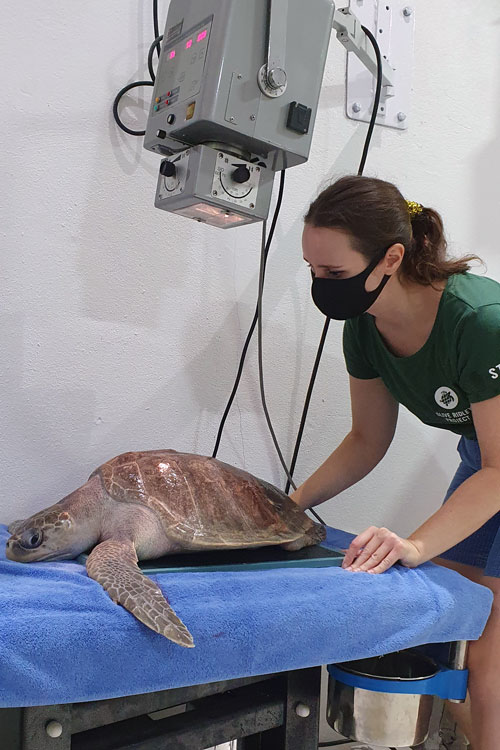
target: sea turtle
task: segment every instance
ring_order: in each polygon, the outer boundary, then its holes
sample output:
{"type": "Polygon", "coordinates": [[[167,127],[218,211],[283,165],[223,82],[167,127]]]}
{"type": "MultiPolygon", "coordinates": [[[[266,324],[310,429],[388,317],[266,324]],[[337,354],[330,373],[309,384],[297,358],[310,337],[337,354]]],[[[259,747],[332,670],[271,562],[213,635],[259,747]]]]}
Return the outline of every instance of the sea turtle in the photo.
{"type": "Polygon", "coordinates": [[[10,524],[6,551],[7,559],[20,562],[71,559],[92,548],[86,563],[88,575],[101,584],[115,602],[120,604],[147,626],[178,644],[187,647],[193,647],[192,636],[165,599],[159,587],[142,573],[136,561],[180,552],[279,545],[290,551],[323,541],[325,529],[314,522],[284,493],[272,485],[242,470],[209,457],[169,450],[122,453],[96,469],[85,484],[57,503],[25,520],[10,524]]]}

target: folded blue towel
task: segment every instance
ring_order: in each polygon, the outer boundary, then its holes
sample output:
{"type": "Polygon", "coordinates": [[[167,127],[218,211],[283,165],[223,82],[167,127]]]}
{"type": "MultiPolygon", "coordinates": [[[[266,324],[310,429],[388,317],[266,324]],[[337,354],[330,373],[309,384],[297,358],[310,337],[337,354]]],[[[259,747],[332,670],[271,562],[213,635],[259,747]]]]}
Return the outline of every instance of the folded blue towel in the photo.
{"type": "MultiPolygon", "coordinates": [[[[24,564],[5,560],[6,526],[0,526],[0,707],[42,705],[102,699],[367,657],[425,643],[478,639],[489,615],[492,598],[490,590],[473,583],[454,572],[428,563],[414,570],[397,566],[380,576],[349,572],[339,568],[300,568],[260,571],[163,574],[153,576],[194,636],[196,648],[187,650],[152,632],[121,607],[114,604],[99,584],[87,577],[85,568],[72,561],[24,564]]],[[[326,544],[346,548],[352,536],[329,528],[326,544]]]]}

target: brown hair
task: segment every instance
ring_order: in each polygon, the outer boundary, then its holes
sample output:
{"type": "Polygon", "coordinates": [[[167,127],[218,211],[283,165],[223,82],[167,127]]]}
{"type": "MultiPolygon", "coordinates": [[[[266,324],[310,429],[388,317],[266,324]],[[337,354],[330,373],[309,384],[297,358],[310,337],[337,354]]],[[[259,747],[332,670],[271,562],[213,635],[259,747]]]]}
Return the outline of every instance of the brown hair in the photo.
{"type": "Polygon", "coordinates": [[[405,249],[400,271],[404,278],[423,285],[431,285],[437,281],[446,280],[449,276],[469,270],[471,261],[480,260],[475,254],[456,259],[446,257],[447,246],[441,217],[433,208],[422,207],[422,211],[411,217],[406,201],[396,186],[391,183],[375,178],[360,176],[346,176],[327,187],[311,204],[304,219],[306,223],[319,228],[337,228],[345,231],[351,236],[354,248],[370,260],[382,255],[392,244],[401,243],[405,249]]]}

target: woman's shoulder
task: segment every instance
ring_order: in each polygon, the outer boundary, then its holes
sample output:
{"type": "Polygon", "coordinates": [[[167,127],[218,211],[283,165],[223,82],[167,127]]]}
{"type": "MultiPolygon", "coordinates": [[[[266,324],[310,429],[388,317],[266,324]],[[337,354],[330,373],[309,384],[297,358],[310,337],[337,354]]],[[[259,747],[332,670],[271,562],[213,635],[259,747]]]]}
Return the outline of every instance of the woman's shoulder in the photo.
{"type": "Polygon", "coordinates": [[[462,307],[465,314],[467,312],[472,313],[490,305],[500,305],[500,283],[489,277],[466,272],[467,273],[455,274],[449,278],[445,291],[446,302],[451,305],[462,307]]]}
{"type": "Polygon", "coordinates": [[[345,320],[344,324],[344,328],[348,329],[348,331],[358,333],[371,330],[374,324],[374,320],[373,316],[365,312],[358,316],[345,320]]]}
{"type": "Polygon", "coordinates": [[[464,351],[471,351],[487,342],[495,342],[494,346],[497,347],[500,333],[500,284],[491,278],[470,273],[463,273],[450,277],[445,292],[442,322],[443,330],[451,344],[464,351]]]}
{"type": "Polygon", "coordinates": [[[364,313],[356,317],[344,320],[343,335],[344,342],[351,340],[362,342],[366,345],[368,341],[374,338],[376,330],[373,317],[368,313],[364,313]]]}

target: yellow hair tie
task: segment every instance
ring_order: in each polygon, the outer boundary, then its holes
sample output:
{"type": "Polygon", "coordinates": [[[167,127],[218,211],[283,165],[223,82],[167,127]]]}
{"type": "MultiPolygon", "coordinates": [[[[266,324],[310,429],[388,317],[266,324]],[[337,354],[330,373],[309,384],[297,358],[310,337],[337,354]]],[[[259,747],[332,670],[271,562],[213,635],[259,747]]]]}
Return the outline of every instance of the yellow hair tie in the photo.
{"type": "Polygon", "coordinates": [[[413,201],[411,201],[407,200],[406,202],[410,216],[412,219],[423,212],[423,207],[420,203],[413,201]]]}

